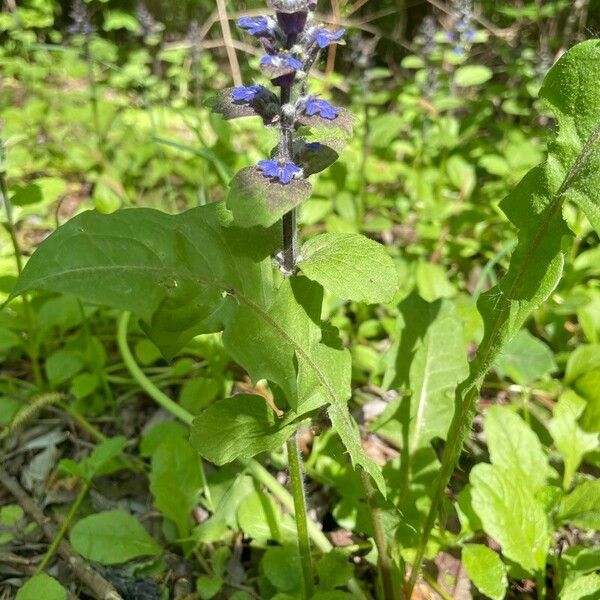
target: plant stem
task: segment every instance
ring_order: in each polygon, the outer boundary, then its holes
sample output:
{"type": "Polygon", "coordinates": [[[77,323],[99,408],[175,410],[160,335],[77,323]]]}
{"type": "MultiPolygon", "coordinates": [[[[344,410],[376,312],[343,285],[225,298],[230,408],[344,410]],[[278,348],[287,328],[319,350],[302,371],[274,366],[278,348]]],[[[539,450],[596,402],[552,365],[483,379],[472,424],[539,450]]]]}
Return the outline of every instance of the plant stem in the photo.
{"type": "Polygon", "coordinates": [[[383,527],[380,510],[376,503],[375,493],[369,476],[364,470],[361,474],[374,531],[374,539],[378,553],[378,567],[380,574],[385,600],[395,600],[393,573],[393,566],[390,558],[388,552],[385,533],[383,527]]]}
{"type": "Polygon", "coordinates": [[[305,494],[298,435],[294,434],[287,442],[287,447],[289,467],[295,509],[294,513],[296,522],[299,553],[303,577],[304,599],[309,600],[314,593],[314,579],[307,522],[306,499],[305,494]]]}
{"type": "Polygon", "coordinates": [[[295,208],[293,210],[285,214],[282,219],[282,236],[283,240],[282,247],[283,267],[285,274],[292,275],[295,270],[297,259],[297,214],[295,208]]]}
{"type": "MultiPolygon", "coordinates": [[[[4,210],[6,218],[5,228],[9,234],[13,250],[18,275],[21,275],[23,268],[23,262],[20,248],[17,240],[11,202],[8,197],[8,191],[5,174],[5,155],[4,142],[0,138],[0,202],[4,206],[4,210]]],[[[40,389],[44,387],[44,382],[39,361],[38,351],[36,345],[34,320],[28,296],[23,293],[22,298],[23,314],[28,336],[27,350],[31,362],[32,372],[36,386],[40,389]]]]}
{"type": "MultiPolygon", "coordinates": [[[[119,319],[118,326],[117,343],[124,362],[139,386],[154,400],[162,407],[185,423],[191,425],[194,418],[192,414],[174,402],[151,382],[138,366],[129,348],[127,337],[127,328],[131,314],[125,311],[119,319]]],[[[252,459],[239,461],[254,478],[258,482],[265,486],[290,513],[294,514],[294,501],[290,493],[259,463],[252,459]]],[[[312,520],[308,520],[308,532],[315,546],[324,553],[330,552],[333,548],[332,544],[319,528],[312,520]]],[[[346,585],[357,600],[368,600],[368,596],[364,593],[356,580],[352,577],[346,585]]]]}
{"type": "Polygon", "coordinates": [[[86,481],[83,486],[75,501],[71,507],[66,517],[60,527],[46,553],[36,569],[35,574],[37,575],[43,572],[44,569],[58,548],[73,520],[80,506],[88,492],[92,481],[86,481]]]}

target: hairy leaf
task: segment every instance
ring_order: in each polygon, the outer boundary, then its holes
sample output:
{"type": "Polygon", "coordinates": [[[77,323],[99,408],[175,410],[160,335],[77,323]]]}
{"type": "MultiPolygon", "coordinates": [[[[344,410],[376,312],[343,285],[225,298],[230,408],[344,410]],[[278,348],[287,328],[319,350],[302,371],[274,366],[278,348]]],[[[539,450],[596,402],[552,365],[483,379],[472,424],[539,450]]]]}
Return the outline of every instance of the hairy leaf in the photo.
{"type": "Polygon", "coordinates": [[[143,556],[154,556],[160,553],[162,549],[159,543],[155,541],[139,522],[132,515],[120,510],[113,510],[91,515],[82,519],[75,524],[70,533],[70,540],[74,548],[85,558],[92,561],[107,565],[119,564],[143,556]]]}
{"type": "Polygon", "coordinates": [[[373,477],[381,491],[385,494],[385,487],[380,469],[364,452],[361,446],[359,431],[348,410],[347,402],[351,394],[351,360],[349,351],[339,348],[339,340],[321,327],[320,315],[323,289],[305,278],[293,278],[283,282],[279,289],[274,303],[268,310],[264,310],[248,299],[241,299],[240,305],[224,332],[223,341],[230,355],[246,368],[254,381],[265,378],[275,383],[282,390],[289,405],[298,416],[326,404],[334,428],[341,438],[354,465],[362,467],[373,477]]]}
{"type": "Polygon", "coordinates": [[[305,275],[321,284],[326,289],[340,298],[371,303],[390,302],[398,289],[398,276],[393,262],[382,245],[359,234],[347,233],[325,233],[313,237],[304,244],[299,257],[298,266],[305,275]]]}
{"type": "Polygon", "coordinates": [[[227,294],[246,294],[260,304],[268,302],[272,293],[270,255],[277,243],[271,232],[241,230],[231,226],[231,216],[222,204],[211,204],[176,215],[167,215],[159,211],[148,209],[123,210],[110,215],[87,212],[78,215],[51,235],[32,256],[12,293],[12,298],[34,288],[72,294],[87,302],[130,311],[144,319],[149,334],[166,355],[171,356],[196,334],[222,329],[222,313],[228,302],[227,294]]]}
{"type": "Polygon", "coordinates": [[[595,573],[589,573],[591,574],[581,576],[568,583],[561,591],[559,598],[562,600],[600,600],[600,575],[595,573]]]}
{"type": "Polygon", "coordinates": [[[253,101],[249,103],[243,102],[235,102],[232,98],[232,92],[234,88],[226,88],[218,92],[216,96],[206,103],[215,112],[222,115],[226,120],[244,117],[255,116],[261,117],[266,125],[272,124],[279,113],[279,102],[276,96],[271,92],[265,88],[257,95],[253,101]]]}
{"type": "Polygon", "coordinates": [[[252,166],[243,169],[236,174],[230,184],[230,190],[226,202],[228,208],[232,211],[235,224],[241,227],[270,227],[279,221],[282,216],[309,198],[312,191],[312,186],[307,180],[303,179],[292,180],[289,184],[283,184],[264,176],[257,167],[252,166]]]}

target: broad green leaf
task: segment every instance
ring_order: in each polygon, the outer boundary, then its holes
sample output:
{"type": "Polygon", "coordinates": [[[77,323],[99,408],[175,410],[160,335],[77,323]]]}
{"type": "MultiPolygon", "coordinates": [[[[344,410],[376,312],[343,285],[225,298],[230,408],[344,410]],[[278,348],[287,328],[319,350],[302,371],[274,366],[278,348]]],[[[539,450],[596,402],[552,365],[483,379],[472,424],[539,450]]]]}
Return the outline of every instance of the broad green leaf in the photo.
{"type": "Polygon", "coordinates": [[[227,207],[232,211],[235,224],[241,227],[270,227],[276,223],[288,212],[309,198],[312,191],[312,185],[305,179],[292,180],[289,184],[283,184],[264,176],[257,167],[247,167],[236,174],[230,184],[230,189],[227,199],[227,207]]]}
{"type": "Polygon", "coordinates": [[[493,465],[513,473],[514,478],[520,477],[520,482],[527,482],[528,486],[534,493],[546,484],[546,480],[553,473],[549,466],[547,457],[539,439],[526,422],[509,407],[493,406],[486,413],[484,426],[491,461],[493,465]]]}
{"type": "Polygon", "coordinates": [[[55,579],[47,575],[42,573],[31,578],[19,589],[14,600],[39,600],[43,598],[45,600],[67,600],[67,590],[55,579]]]}
{"type": "Polygon", "coordinates": [[[398,276],[393,262],[382,245],[359,234],[347,233],[323,233],[312,238],[303,245],[299,258],[298,266],[305,275],[321,284],[324,288],[340,298],[371,303],[391,302],[398,288],[398,276]]]}
{"type": "Polygon", "coordinates": [[[190,440],[192,444],[205,459],[219,466],[240,458],[250,458],[261,452],[278,450],[295,430],[294,425],[281,428],[274,410],[270,407],[264,397],[250,394],[238,394],[232,397],[215,402],[194,420],[190,440]]]}
{"type": "Polygon", "coordinates": [[[309,280],[299,277],[286,280],[281,284],[274,302],[268,310],[264,310],[254,302],[244,299],[225,329],[223,340],[226,348],[233,358],[244,366],[254,381],[265,378],[279,386],[292,410],[300,417],[308,411],[313,411],[324,404],[328,404],[328,413],[335,430],[341,438],[355,467],[362,467],[375,481],[379,489],[385,494],[385,485],[379,468],[365,453],[361,445],[359,430],[348,409],[347,403],[351,393],[351,361],[349,352],[339,347],[339,341],[333,331],[322,331],[320,319],[322,296],[322,288],[309,280]]]}
{"type": "MultiPolygon", "coordinates": [[[[596,230],[600,232],[600,86],[596,85],[600,64],[600,41],[591,39],[575,46],[565,53],[549,72],[540,91],[540,96],[555,116],[558,124],[558,134],[549,145],[547,160],[531,170],[499,206],[518,231],[518,243],[511,257],[508,271],[498,284],[480,297],[478,306],[484,322],[484,336],[470,367],[470,376],[457,388],[455,413],[444,452],[441,469],[433,495],[432,514],[437,510],[446,485],[450,478],[475,414],[475,406],[485,375],[497,359],[505,345],[517,334],[532,311],[545,301],[556,287],[563,273],[564,253],[572,242],[572,236],[562,216],[564,202],[573,202],[583,211],[596,230]]],[[[419,547],[418,558],[422,556],[434,521],[430,518],[419,547]]]]}
{"type": "Polygon", "coordinates": [[[198,504],[198,497],[202,484],[199,463],[200,458],[187,440],[174,436],[169,438],[157,447],[152,458],[152,466],[150,474],[150,489],[154,497],[154,504],[164,515],[176,524],[180,537],[185,537],[190,533],[192,511],[198,504]]]}
{"type": "Polygon", "coordinates": [[[531,384],[542,377],[556,371],[557,367],[553,354],[549,347],[523,328],[503,349],[495,364],[496,369],[501,375],[510,377],[516,383],[522,385],[531,384]]]}
{"type": "Polygon", "coordinates": [[[429,262],[419,262],[417,266],[416,275],[416,280],[418,291],[422,298],[428,302],[433,302],[439,299],[446,298],[450,298],[456,295],[456,289],[452,283],[448,280],[448,274],[443,266],[429,262]]]}
{"type": "Polygon", "coordinates": [[[478,464],[471,470],[470,477],[473,507],[482,523],[484,531],[501,545],[503,555],[518,564],[530,573],[543,570],[550,542],[547,518],[543,506],[535,497],[531,489],[527,487],[519,477],[514,477],[513,473],[500,467],[487,464],[478,464]]]}
{"type": "Polygon", "coordinates": [[[408,425],[408,440],[410,452],[426,446],[435,437],[445,439],[452,417],[453,407],[452,395],[456,386],[468,373],[466,350],[462,333],[462,325],[451,301],[442,300],[429,304],[414,294],[401,303],[395,342],[390,355],[391,362],[386,374],[385,387],[398,389],[407,388],[411,390],[410,413],[401,408],[397,418],[408,425]]]}
{"type": "Polygon", "coordinates": [[[548,426],[556,447],[562,455],[564,462],[564,468],[563,487],[566,489],[570,487],[573,477],[586,453],[598,448],[600,442],[598,434],[587,433],[579,427],[578,421],[586,407],[586,402],[574,392],[569,390],[562,394],[554,408],[553,416],[548,426]]]}
{"type": "Polygon", "coordinates": [[[559,518],[563,522],[571,524],[582,529],[595,530],[600,530],[600,479],[586,480],[581,483],[570,493],[564,497],[561,503],[559,514],[559,518]]]}
{"type": "Polygon", "coordinates": [[[467,65],[458,68],[455,73],[454,78],[454,83],[460,87],[465,87],[482,84],[491,79],[493,73],[489,68],[483,65],[467,65]]]}
{"type": "Polygon", "coordinates": [[[270,231],[241,230],[231,226],[231,217],[222,204],[209,204],[178,215],[168,215],[152,209],[129,209],[106,215],[90,212],[80,214],[54,232],[38,249],[30,259],[13,292],[13,297],[35,288],[72,294],[89,303],[103,305],[133,312],[144,320],[151,335],[164,353],[171,355],[193,336],[204,331],[219,329],[221,312],[234,294],[246,295],[261,306],[270,299],[271,254],[278,242],[270,231]]]}
{"type": "Polygon", "coordinates": [[[577,578],[565,586],[561,591],[559,597],[560,600],[600,600],[600,575],[596,573],[591,573],[577,578]]]}
{"type": "Polygon", "coordinates": [[[162,549],[159,543],[155,541],[139,522],[128,513],[118,510],[112,510],[88,516],[77,522],[70,531],[70,540],[75,550],[85,558],[92,561],[107,565],[125,563],[137,557],[158,555],[162,549]]]}
{"type": "Polygon", "coordinates": [[[77,476],[89,482],[96,476],[107,475],[122,469],[126,466],[126,462],[118,459],[127,443],[126,437],[118,436],[117,437],[106,439],[96,446],[90,455],[78,463],[69,459],[62,460],[59,466],[61,470],[77,476]]]}
{"type": "Polygon", "coordinates": [[[320,591],[316,592],[314,596],[312,596],[312,600],[348,600],[355,597],[350,594],[339,590],[333,591],[320,591]]]}
{"type": "Polygon", "coordinates": [[[507,574],[507,570],[499,555],[488,547],[481,544],[468,544],[463,547],[462,554],[462,562],[469,577],[473,583],[481,593],[493,600],[501,600],[505,597],[508,585],[507,574]]]}

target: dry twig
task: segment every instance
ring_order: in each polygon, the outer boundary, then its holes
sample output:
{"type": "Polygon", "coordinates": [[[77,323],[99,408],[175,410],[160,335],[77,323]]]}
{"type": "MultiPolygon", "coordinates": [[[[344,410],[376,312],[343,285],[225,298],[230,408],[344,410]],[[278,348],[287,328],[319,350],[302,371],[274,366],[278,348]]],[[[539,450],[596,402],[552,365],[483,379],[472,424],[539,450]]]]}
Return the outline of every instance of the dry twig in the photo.
{"type": "MultiPolygon", "coordinates": [[[[78,580],[89,588],[92,593],[100,600],[123,600],[114,587],[81,558],[67,541],[62,540],[58,547],[58,553],[70,566],[78,580]]],[[[57,528],[50,517],[46,516],[43,512],[16,480],[0,468],[0,482],[18,501],[23,510],[33,518],[43,531],[45,537],[51,542],[56,536],[57,528]]]]}

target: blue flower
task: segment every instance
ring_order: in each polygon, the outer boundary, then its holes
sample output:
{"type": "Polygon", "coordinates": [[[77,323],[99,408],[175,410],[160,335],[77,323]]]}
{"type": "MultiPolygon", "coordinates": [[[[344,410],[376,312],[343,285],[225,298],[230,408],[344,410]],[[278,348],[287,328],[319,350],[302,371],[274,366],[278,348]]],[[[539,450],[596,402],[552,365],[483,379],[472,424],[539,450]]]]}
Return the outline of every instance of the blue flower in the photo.
{"type": "Polygon", "coordinates": [[[286,71],[303,69],[304,63],[290,55],[280,54],[278,55],[266,55],[261,58],[260,65],[263,67],[270,67],[277,70],[286,71]]]}
{"type": "Polygon", "coordinates": [[[237,22],[237,26],[241,29],[246,30],[251,35],[256,37],[267,36],[271,34],[273,30],[272,23],[267,17],[242,17],[237,22]]]}
{"type": "Polygon", "coordinates": [[[250,103],[264,90],[263,86],[259,85],[254,85],[250,86],[243,86],[237,87],[232,90],[231,95],[233,101],[238,102],[243,102],[250,103]]]}
{"type": "Polygon", "coordinates": [[[313,39],[321,49],[323,49],[334,43],[339,43],[344,35],[346,30],[342,29],[335,32],[331,32],[325,29],[317,29],[313,35],[313,39]]]}
{"type": "Polygon", "coordinates": [[[287,185],[293,180],[295,176],[302,173],[302,169],[293,163],[289,162],[273,160],[262,160],[258,162],[258,167],[262,172],[265,177],[276,179],[282,184],[287,185]]]}
{"type": "Polygon", "coordinates": [[[338,109],[325,100],[313,97],[309,97],[305,102],[304,107],[304,112],[309,116],[320,115],[323,119],[334,120],[339,114],[339,109],[338,109]]]}

